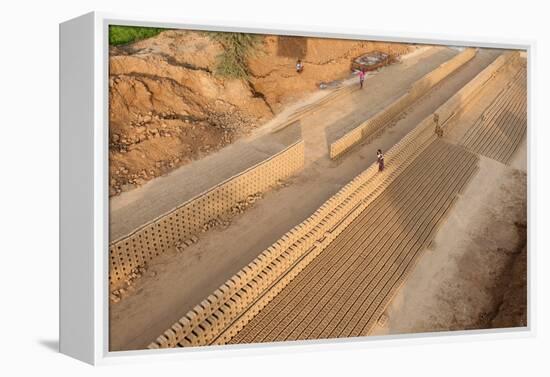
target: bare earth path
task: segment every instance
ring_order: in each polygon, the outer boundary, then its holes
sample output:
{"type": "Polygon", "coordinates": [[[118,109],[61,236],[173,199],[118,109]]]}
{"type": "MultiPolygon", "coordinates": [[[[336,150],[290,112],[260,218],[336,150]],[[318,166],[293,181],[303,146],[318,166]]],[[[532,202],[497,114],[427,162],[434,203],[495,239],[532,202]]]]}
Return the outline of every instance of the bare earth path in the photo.
{"type": "MultiPolygon", "coordinates": [[[[302,120],[300,125],[291,126],[281,132],[285,135],[296,135],[295,129],[300,130],[306,143],[306,167],[300,175],[293,179],[290,185],[268,194],[252,208],[233,220],[230,226],[225,229],[216,229],[203,235],[198,243],[185,249],[182,254],[170,253],[158,259],[143,278],[137,281],[134,294],[111,306],[111,349],[136,349],[144,347],[174,322],[293,226],[299,223],[317,209],[322,203],[373,162],[376,148],[388,149],[398,141],[422,119],[434,110],[492,61],[499,53],[491,50],[481,50],[474,59],[437,86],[392,127],[386,130],[372,143],[358,146],[354,151],[340,161],[329,161],[327,143],[334,136],[363,121],[397,97],[413,81],[456,54],[456,50],[437,48],[418,55],[402,64],[389,67],[367,81],[366,89],[352,93],[345,103],[336,100],[334,104],[325,105],[302,120]],[[401,74],[407,77],[401,81],[401,74]]],[[[115,216],[121,216],[122,212],[115,212],[115,216]]]]}

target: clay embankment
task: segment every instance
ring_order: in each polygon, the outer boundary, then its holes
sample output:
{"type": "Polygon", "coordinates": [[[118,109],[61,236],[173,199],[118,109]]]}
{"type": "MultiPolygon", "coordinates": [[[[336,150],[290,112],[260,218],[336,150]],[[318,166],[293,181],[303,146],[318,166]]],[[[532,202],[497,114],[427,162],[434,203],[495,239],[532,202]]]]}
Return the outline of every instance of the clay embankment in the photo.
{"type": "Polygon", "coordinates": [[[262,38],[256,53],[249,63],[251,75],[248,80],[224,79],[215,73],[217,56],[222,52],[222,47],[205,33],[178,30],[164,32],[153,38],[122,47],[111,48],[110,56],[110,196],[130,190],[193,160],[199,159],[229,144],[271,118],[289,104],[318,89],[319,83],[342,79],[349,76],[351,59],[374,49],[398,55],[408,52],[412,47],[400,44],[307,38],[267,36],[262,38]],[[301,58],[307,68],[299,76],[293,66],[297,58],[301,58]]]}

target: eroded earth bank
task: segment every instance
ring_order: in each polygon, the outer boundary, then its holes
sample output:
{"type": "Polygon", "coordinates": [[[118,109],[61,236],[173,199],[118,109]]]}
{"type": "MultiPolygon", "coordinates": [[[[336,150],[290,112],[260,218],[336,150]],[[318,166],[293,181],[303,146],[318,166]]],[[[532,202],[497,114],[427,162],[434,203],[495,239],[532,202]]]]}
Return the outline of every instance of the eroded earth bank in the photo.
{"type": "Polygon", "coordinates": [[[250,74],[246,80],[224,78],[216,73],[217,58],[223,50],[222,45],[205,32],[168,30],[155,37],[120,47],[110,47],[110,196],[130,190],[191,161],[199,159],[233,142],[276,115],[287,105],[318,89],[321,83],[329,83],[349,77],[352,59],[374,49],[398,56],[411,50],[411,46],[389,43],[272,36],[261,37],[248,63],[250,74]],[[306,68],[299,75],[295,69],[296,59],[301,59],[306,68]]]}

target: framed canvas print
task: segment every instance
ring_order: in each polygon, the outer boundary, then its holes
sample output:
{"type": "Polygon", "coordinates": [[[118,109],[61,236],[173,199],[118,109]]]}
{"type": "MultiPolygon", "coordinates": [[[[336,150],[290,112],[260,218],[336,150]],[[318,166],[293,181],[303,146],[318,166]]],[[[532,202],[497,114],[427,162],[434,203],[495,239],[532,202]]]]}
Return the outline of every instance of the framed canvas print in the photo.
{"type": "Polygon", "coordinates": [[[90,363],[157,357],[188,357],[312,347],[341,347],[346,344],[368,345],[424,338],[486,337],[530,333],[528,221],[530,110],[529,91],[531,42],[443,39],[419,35],[387,35],[357,31],[205,24],[171,19],[147,19],[92,13],[60,24],[60,168],[61,172],[60,351],[90,363]]]}

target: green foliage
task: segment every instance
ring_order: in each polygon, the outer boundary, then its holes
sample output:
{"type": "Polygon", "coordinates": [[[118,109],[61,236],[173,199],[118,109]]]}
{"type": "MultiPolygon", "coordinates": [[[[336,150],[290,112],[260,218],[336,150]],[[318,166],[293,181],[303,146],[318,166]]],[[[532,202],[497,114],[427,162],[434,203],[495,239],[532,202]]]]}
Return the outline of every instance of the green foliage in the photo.
{"type": "Polygon", "coordinates": [[[224,50],[217,58],[216,73],[225,77],[239,79],[248,79],[250,72],[248,62],[249,57],[256,53],[256,49],[261,41],[261,37],[259,35],[243,33],[213,32],[208,34],[213,40],[217,41],[223,46],[224,50]]]}
{"type": "Polygon", "coordinates": [[[159,28],[142,27],[126,26],[113,26],[112,24],[109,28],[109,45],[121,45],[130,43],[149,38],[154,36],[167,29],[159,28]]]}

